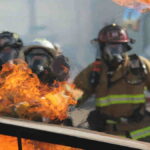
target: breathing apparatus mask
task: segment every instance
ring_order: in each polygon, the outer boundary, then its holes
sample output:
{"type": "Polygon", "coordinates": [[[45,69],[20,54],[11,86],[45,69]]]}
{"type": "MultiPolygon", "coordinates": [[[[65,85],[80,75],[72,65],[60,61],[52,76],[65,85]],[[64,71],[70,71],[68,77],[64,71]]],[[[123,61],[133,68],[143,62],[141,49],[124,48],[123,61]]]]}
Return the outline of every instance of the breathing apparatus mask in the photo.
{"type": "Polygon", "coordinates": [[[52,83],[54,79],[55,81],[55,76],[52,70],[52,66],[51,65],[53,61],[53,56],[49,53],[43,48],[33,48],[30,50],[25,55],[25,59],[29,66],[32,70],[39,78],[43,83],[52,83]]]}
{"type": "Polygon", "coordinates": [[[119,43],[120,44],[116,44],[112,43],[114,44],[107,43],[103,48],[102,52],[102,56],[105,61],[108,65],[108,66],[112,67],[116,67],[124,62],[124,57],[126,50],[124,45],[119,43]]]}
{"type": "Polygon", "coordinates": [[[20,50],[23,45],[23,43],[18,34],[6,31],[2,32],[0,34],[0,66],[3,67],[1,66],[7,62],[11,61],[16,58],[18,57],[19,50],[20,50]]]}

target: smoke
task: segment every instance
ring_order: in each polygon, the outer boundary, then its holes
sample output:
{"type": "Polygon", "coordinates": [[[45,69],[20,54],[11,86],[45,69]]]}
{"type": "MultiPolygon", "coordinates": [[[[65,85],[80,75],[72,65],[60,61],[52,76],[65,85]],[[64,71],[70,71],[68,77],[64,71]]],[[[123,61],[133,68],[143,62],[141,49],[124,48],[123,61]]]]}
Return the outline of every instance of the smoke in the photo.
{"type": "Polygon", "coordinates": [[[90,42],[93,38],[96,38],[100,29],[104,26],[106,22],[109,23],[113,20],[117,20],[121,19],[121,15],[124,9],[115,4],[111,1],[107,0],[106,1],[102,0],[60,0],[50,0],[52,1],[46,0],[43,1],[39,0],[30,1],[32,0],[13,0],[13,5],[15,9],[12,9],[10,0],[4,0],[0,2],[0,4],[4,7],[0,7],[1,11],[0,18],[1,19],[0,30],[2,31],[6,28],[11,31],[20,34],[25,44],[31,41],[36,38],[45,38],[49,40],[53,43],[58,43],[62,48],[64,54],[70,59],[71,69],[71,79],[73,79],[77,73],[89,64],[95,60],[96,52],[95,47],[92,46],[90,42]],[[11,19],[11,24],[9,23],[11,19]]]}

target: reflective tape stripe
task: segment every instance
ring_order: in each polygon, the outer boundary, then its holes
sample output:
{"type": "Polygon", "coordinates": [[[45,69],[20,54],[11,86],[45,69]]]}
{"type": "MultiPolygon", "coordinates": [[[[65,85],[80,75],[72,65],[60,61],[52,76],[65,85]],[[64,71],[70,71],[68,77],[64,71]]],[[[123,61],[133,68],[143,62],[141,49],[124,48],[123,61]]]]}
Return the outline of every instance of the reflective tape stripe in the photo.
{"type": "Polygon", "coordinates": [[[117,124],[117,121],[111,120],[106,120],[106,123],[109,124],[117,124]]]}
{"type": "Polygon", "coordinates": [[[131,138],[136,140],[147,137],[148,136],[150,136],[150,126],[140,129],[130,132],[130,134],[131,138]]]}
{"type": "Polygon", "coordinates": [[[143,103],[145,102],[145,98],[144,94],[132,95],[127,95],[124,94],[120,95],[110,95],[105,97],[97,98],[96,101],[96,106],[101,107],[102,107],[114,104],[125,104],[127,103],[130,104],[128,103],[133,104],[143,103]]]}

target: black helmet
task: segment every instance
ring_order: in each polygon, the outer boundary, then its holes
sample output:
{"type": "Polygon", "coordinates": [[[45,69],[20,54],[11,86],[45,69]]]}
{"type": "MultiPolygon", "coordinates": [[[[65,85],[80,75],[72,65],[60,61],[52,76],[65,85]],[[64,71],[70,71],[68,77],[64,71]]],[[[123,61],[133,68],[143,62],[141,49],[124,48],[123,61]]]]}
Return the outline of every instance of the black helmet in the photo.
{"type": "Polygon", "coordinates": [[[15,48],[19,48],[19,49],[23,46],[23,42],[22,41],[17,33],[13,33],[8,31],[4,31],[0,33],[0,48],[5,48],[3,47],[10,46],[15,48]]]}

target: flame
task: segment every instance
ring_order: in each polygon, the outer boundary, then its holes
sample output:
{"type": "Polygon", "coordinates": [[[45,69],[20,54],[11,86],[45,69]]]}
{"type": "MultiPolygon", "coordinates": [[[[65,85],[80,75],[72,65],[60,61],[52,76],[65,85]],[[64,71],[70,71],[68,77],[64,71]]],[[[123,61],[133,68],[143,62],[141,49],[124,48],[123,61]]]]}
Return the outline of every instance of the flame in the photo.
{"type": "Polygon", "coordinates": [[[57,82],[57,81],[50,87],[41,83],[36,75],[37,74],[32,73],[31,69],[29,69],[26,63],[21,63],[17,64],[4,64],[1,72],[0,73],[0,114],[5,115],[3,114],[8,114],[17,116],[21,118],[26,118],[32,120],[36,115],[40,117],[44,117],[48,118],[52,120],[56,119],[63,120],[68,117],[67,116],[67,112],[70,105],[74,105],[78,102],[77,101],[76,99],[80,96],[82,92],[80,90],[76,89],[74,85],[72,83],[62,82],[57,82]]]}
{"type": "MultiPolygon", "coordinates": [[[[25,62],[21,60],[15,60],[15,64],[4,64],[0,73],[0,115],[5,115],[13,117],[17,117],[31,120],[35,120],[36,118],[44,119],[49,121],[54,120],[58,120],[62,121],[68,117],[68,110],[71,105],[75,105],[77,103],[77,99],[82,95],[82,91],[76,89],[74,84],[65,82],[59,82],[55,81],[53,85],[50,87],[41,83],[38,78],[36,74],[34,74],[25,62]]],[[[55,150],[59,149],[66,150],[74,150],[76,149],[64,146],[51,144],[47,143],[31,141],[32,140],[23,140],[23,146],[26,147],[22,150],[55,150]]],[[[11,148],[5,148],[11,150],[15,150],[16,144],[16,139],[12,137],[5,138],[5,136],[0,134],[0,143],[4,143],[0,147],[9,147],[9,145],[12,145],[11,148]]]]}
{"type": "MultiPolygon", "coordinates": [[[[80,149],[79,149],[67,146],[53,144],[41,142],[28,140],[24,139],[22,139],[22,149],[25,150],[82,150],[80,149]]],[[[17,150],[18,148],[17,138],[15,137],[3,135],[0,135],[0,150],[17,150]]]]}
{"type": "Polygon", "coordinates": [[[135,9],[140,12],[143,13],[150,11],[150,0],[113,0],[114,2],[122,6],[126,6],[126,7],[135,9]]]}
{"type": "MultiPolygon", "coordinates": [[[[3,135],[0,135],[0,149],[3,150],[17,150],[18,148],[17,138],[15,137],[3,135]]],[[[24,140],[23,138],[22,143],[23,147],[22,145],[23,149],[24,150],[36,150],[34,148],[34,144],[33,146],[32,141],[28,140],[24,140]]]]}

